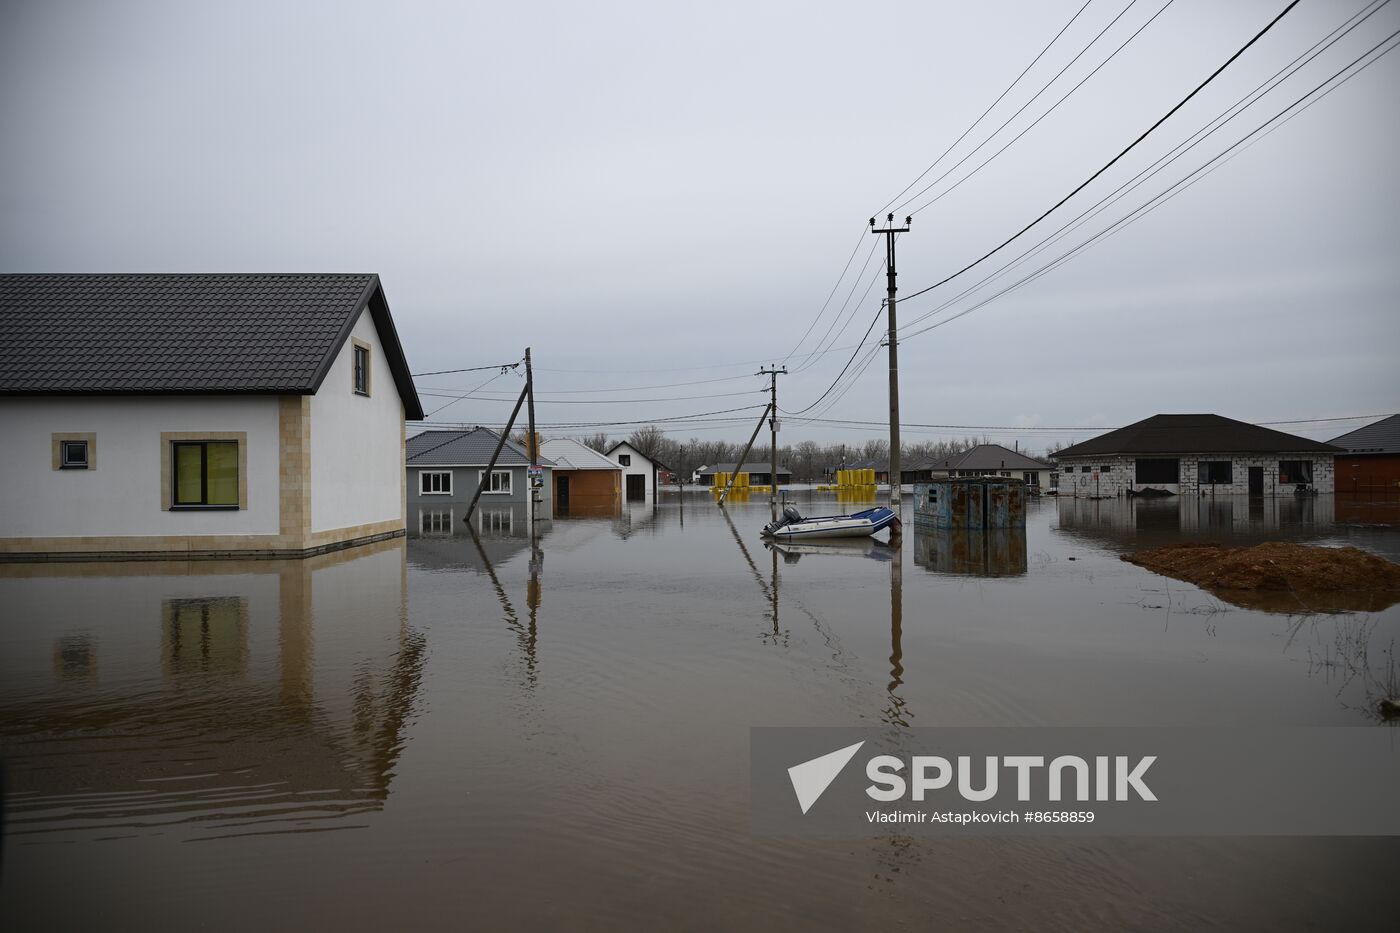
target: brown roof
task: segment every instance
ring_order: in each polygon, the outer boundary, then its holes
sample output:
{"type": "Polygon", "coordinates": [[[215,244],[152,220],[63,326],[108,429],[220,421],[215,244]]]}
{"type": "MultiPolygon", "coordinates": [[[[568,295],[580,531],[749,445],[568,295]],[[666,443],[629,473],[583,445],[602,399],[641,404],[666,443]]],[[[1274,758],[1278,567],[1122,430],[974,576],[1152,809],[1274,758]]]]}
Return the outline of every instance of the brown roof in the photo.
{"type": "Polygon", "coordinates": [[[1054,456],[1059,459],[1087,456],[1153,454],[1302,452],[1307,451],[1334,453],[1341,449],[1332,445],[1213,414],[1159,414],[1084,442],[1060,450],[1054,456]]]}

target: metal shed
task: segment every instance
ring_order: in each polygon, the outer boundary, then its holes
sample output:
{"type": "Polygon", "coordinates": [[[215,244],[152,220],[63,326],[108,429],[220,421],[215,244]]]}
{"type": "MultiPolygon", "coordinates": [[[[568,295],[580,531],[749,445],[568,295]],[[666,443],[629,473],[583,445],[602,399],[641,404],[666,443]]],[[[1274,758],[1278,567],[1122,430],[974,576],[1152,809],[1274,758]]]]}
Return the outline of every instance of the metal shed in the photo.
{"type": "Polygon", "coordinates": [[[941,528],[1025,528],[1026,489],[1024,481],[1016,478],[996,476],[962,477],[915,485],[914,523],[916,527],[941,528]]]}

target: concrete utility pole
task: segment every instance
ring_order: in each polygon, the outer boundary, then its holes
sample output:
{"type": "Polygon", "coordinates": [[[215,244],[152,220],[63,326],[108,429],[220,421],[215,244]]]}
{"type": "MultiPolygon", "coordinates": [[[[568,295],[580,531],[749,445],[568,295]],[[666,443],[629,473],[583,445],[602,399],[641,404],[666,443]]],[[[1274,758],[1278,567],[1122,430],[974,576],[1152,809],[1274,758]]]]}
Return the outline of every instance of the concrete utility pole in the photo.
{"type": "Polygon", "coordinates": [[[756,375],[770,375],[770,406],[769,410],[770,434],[771,439],[770,446],[771,471],[770,476],[770,506],[771,520],[777,520],[778,485],[777,411],[776,390],[776,376],[780,374],[788,374],[785,366],[780,369],[776,368],[760,369],[756,375]]]}
{"type": "Polygon", "coordinates": [[[526,449],[529,462],[527,472],[528,516],[531,542],[533,546],[535,533],[536,505],[536,495],[531,474],[540,461],[536,431],[531,354],[531,348],[527,347],[525,353],[527,407],[528,433],[526,449]]]}
{"type": "Polygon", "coordinates": [[[898,375],[896,307],[896,281],[895,242],[896,234],[908,232],[912,217],[906,216],[904,227],[894,228],[894,216],[891,212],[887,217],[888,227],[877,229],[875,217],[870,219],[871,233],[885,234],[887,242],[887,287],[889,375],[890,460],[891,508],[899,515],[901,498],[901,480],[898,375]]]}

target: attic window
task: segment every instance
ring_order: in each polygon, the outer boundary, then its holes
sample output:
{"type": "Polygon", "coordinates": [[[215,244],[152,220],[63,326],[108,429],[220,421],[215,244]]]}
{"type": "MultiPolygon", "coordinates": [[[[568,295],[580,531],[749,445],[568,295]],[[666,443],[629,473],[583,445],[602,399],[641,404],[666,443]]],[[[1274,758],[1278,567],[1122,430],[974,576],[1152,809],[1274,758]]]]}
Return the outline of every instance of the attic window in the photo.
{"type": "Polygon", "coordinates": [[[84,440],[65,440],[60,442],[61,452],[60,469],[87,469],[89,465],[88,450],[88,442],[84,440]]]}
{"type": "Polygon", "coordinates": [[[51,434],[51,464],[53,470],[95,470],[96,438],[95,433],[66,432],[51,434]]]}
{"type": "Polygon", "coordinates": [[[619,454],[618,458],[619,466],[628,467],[631,465],[631,456],[628,454],[619,454]]]}
{"type": "Polygon", "coordinates": [[[368,344],[352,337],[352,387],[355,394],[370,396],[370,348],[368,344]]]}

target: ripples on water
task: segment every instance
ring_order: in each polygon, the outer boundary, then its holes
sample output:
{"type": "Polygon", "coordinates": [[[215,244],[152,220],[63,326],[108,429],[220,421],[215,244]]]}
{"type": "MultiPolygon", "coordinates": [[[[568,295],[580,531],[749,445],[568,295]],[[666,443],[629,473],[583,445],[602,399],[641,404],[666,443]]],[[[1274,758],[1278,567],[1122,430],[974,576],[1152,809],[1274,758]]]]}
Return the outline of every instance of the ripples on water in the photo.
{"type": "MultiPolygon", "coordinates": [[[[1025,533],[907,535],[898,551],[874,543],[766,548],[756,534],[769,513],[759,498],[718,510],[705,495],[544,524],[532,540],[522,513],[486,511],[470,535],[456,515],[410,515],[413,538],[301,561],[0,565],[0,729],[8,762],[7,835],[0,913],[34,926],[128,925],[151,929],[335,926],[782,929],[937,925],[1046,928],[1359,927],[1389,919],[1378,893],[1400,862],[1393,840],[1088,839],[770,839],[747,833],[747,729],[753,725],[1355,724],[1374,720],[1374,699],[1388,688],[1400,607],[1373,614],[1276,614],[1244,610],[1117,560],[1118,553],[1189,537],[1243,543],[1280,538],[1355,545],[1400,558],[1396,509],[1317,500],[1047,501],[1034,506],[1025,533]]],[[[833,507],[804,496],[804,511],[833,507]]]]}

